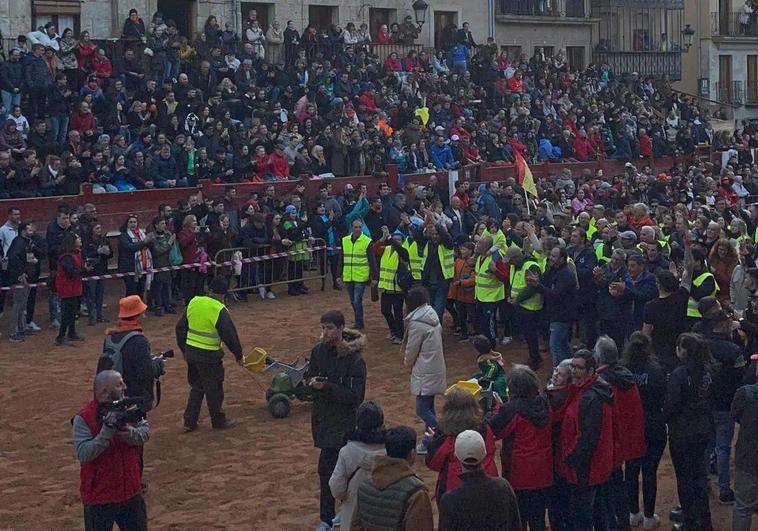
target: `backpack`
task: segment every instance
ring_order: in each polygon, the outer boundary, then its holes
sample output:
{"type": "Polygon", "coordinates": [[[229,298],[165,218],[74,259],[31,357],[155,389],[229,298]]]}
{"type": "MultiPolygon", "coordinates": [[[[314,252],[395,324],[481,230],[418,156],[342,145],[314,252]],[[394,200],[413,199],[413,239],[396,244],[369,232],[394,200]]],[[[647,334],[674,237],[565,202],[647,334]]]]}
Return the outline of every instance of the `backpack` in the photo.
{"type": "Polygon", "coordinates": [[[174,242],[171,248],[169,255],[169,264],[172,266],[180,266],[183,262],[183,256],[178,242],[174,242]]]}
{"type": "Polygon", "coordinates": [[[130,338],[143,334],[137,331],[128,332],[119,342],[114,342],[111,335],[107,335],[104,341],[103,350],[99,359],[96,372],[99,373],[106,370],[113,370],[123,374],[123,359],[121,351],[130,338]]]}
{"type": "Polygon", "coordinates": [[[408,291],[411,287],[414,281],[411,271],[409,267],[405,262],[399,261],[398,264],[396,278],[397,285],[404,291],[408,291]]]}

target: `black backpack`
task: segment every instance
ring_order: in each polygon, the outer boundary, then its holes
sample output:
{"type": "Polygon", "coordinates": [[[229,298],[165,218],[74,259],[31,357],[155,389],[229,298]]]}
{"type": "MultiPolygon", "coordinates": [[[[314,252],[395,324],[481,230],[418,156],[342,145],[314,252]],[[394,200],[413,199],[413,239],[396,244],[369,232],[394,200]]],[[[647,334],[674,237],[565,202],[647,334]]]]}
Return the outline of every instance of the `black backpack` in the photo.
{"type": "Polygon", "coordinates": [[[398,263],[396,278],[397,285],[404,291],[408,291],[413,284],[414,280],[412,273],[409,266],[404,262],[401,259],[398,263]]]}

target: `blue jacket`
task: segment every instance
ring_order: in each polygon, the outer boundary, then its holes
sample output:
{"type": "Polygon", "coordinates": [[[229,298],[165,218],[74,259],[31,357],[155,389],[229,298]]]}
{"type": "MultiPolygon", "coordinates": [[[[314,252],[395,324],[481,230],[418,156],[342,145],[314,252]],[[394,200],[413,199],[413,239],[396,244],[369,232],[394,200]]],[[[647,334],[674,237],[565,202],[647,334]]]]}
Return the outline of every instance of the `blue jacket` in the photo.
{"type": "Polygon", "coordinates": [[[451,66],[460,63],[467,65],[468,59],[468,51],[467,47],[462,44],[456,44],[449,52],[449,61],[451,66]]]}
{"type": "Polygon", "coordinates": [[[431,152],[432,160],[437,169],[446,169],[454,166],[455,162],[449,145],[444,145],[441,147],[434,143],[431,147],[431,152]]]}
{"type": "Polygon", "coordinates": [[[558,147],[552,145],[549,139],[544,138],[539,141],[539,159],[543,161],[555,160],[561,158],[561,149],[558,147]]]}
{"type": "Polygon", "coordinates": [[[494,196],[490,192],[486,187],[480,194],[478,201],[480,213],[497,220],[498,224],[502,222],[502,216],[501,211],[494,196]]]}
{"type": "Polygon", "coordinates": [[[643,323],[643,313],[645,304],[650,301],[658,297],[658,290],[656,284],[656,278],[654,274],[644,270],[639,277],[635,280],[627,273],[624,281],[626,294],[633,300],[633,322],[634,330],[641,330],[643,323]]]}

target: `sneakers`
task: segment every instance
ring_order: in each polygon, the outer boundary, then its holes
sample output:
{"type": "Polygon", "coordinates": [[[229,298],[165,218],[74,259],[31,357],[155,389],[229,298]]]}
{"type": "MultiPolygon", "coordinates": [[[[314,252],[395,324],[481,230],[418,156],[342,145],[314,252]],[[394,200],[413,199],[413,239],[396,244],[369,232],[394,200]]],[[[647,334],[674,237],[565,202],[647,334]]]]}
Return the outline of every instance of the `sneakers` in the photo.
{"type": "Polygon", "coordinates": [[[725,505],[729,505],[734,504],[735,500],[735,495],[731,488],[720,492],[718,500],[721,504],[725,505]]]}
{"type": "Polygon", "coordinates": [[[398,345],[402,344],[402,339],[396,336],[391,340],[394,345],[398,345]]]}
{"type": "Polygon", "coordinates": [[[684,519],[684,514],[681,506],[677,506],[673,509],[672,509],[669,515],[669,519],[673,522],[682,523],[684,519]]]}
{"type": "Polygon", "coordinates": [[[423,441],[422,441],[418,443],[416,447],[416,451],[417,455],[425,455],[429,452],[426,446],[423,441]]]}
{"type": "Polygon", "coordinates": [[[646,531],[654,530],[658,528],[660,524],[660,519],[659,515],[655,514],[650,518],[646,517],[644,518],[643,529],[646,531]]]}
{"type": "Polygon", "coordinates": [[[270,300],[276,299],[276,298],[275,294],[271,291],[268,291],[266,294],[266,298],[270,300]]]}
{"type": "Polygon", "coordinates": [[[50,325],[50,328],[54,329],[58,329],[60,328],[60,324],[59,320],[56,319],[52,321],[50,325]]]}
{"type": "Polygon", "coordinates": [[[262,300],[265,300],[266,296],[266,288],[262,286],[258,288],[258,291],[259,295],[262,300]]]}
{"type": "Polygon", "coordinates": [[[18,334],[14,334],[9,336],[9,341],[13,343],[17,343],[24,342],[24,337],[18,334]]]}
{"type": "Polygon", "coordinates": [[[41,328],[33,321],[32,321],[28,323],[27,324],[25,328],[28,331],[37,332],[41,331],[41,328]]]}
{"type": "Polygon", "coordinates": [[[315,530],[316,531],[331,531],[332,527],[331,525],[325,522],[320,522],[320,523],[315,530]]]}
{"type": "Polygon", "coordinates": [[[500,343],[505,346],[512,342],[512,338],[507,336],[505,336],[501,339],[500,343]]]}
{"type": "Polygon", "coordinates": [[[630,527],[636,527],[640,525],[643,521],[644,519],[644,515],[641,511],[636,513],[630,513],[629,518],[629,523],[630,527]]]}
{"type": "Polygon", "coordinates": [[[186,433],[194,432],[197,428],[197,424],[191,425],[184,424],[183,427],[183,432],[186,433]]]}

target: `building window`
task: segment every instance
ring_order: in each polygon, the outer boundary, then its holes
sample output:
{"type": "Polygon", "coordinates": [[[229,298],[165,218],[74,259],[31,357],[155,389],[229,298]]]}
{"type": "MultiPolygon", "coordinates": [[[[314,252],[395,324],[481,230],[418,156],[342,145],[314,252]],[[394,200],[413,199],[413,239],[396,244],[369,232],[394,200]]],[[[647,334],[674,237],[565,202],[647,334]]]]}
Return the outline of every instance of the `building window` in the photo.
{"type": "MultiPolygon", "coordinates": [[[[242,28],[243,33],[251,19],[250,14],[253,10],[255,13],[255,20],[257,20],[261,28],[265,31],[267,30],[274,19],[274,4],[269,3],[265,3],[241,2],[242,28]]],[[[280,28],[283,32],[284,27],[280,26],[280,28]]]]}
{"type": "Polygon", "coordinates": [[[582,71],[585,67],[585,47],[581,46],[567,46],[566,49],[567,59],[570,70],[577,70],[582,71]]]}
{"type": "Polygon", "coordinates": [[[374,39],[382,25],[386,25],[388,29],[392,23],[397,22],[397,9],[379,8],[370,7],[369,10],[369,30],[373,40],[374,39]]]}
{"type": "Polygon", "coordinates": [[[751,104],[758,104],[758,55],[747,55],[747,77],[746,81],[747,85],[747,102],[751,104]]]}
{"type": "Polygon", "coordinates": [[[308,5],[309,17],[308,21],[310,25],[314,27],[319,31],[324,30],[328,30],[332,24],[336,24],[338,21],[338,6],[308,5]]]}
{"type": "Polygon", "coordinates": [[[554,46],[535,46],[534,51],[535,56],[542,53],[546,59],[554,57],[554,46]]]}

